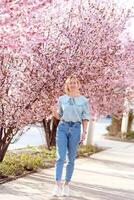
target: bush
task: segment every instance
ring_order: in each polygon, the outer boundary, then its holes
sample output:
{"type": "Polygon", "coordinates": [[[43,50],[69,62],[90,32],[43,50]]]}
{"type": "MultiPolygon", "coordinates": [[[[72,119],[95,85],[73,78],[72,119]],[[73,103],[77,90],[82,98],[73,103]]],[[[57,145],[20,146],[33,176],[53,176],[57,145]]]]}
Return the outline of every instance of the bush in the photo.
{"type": "Polygon", "coordinates": [[[130,132],[129,130],[126,136],[126,138],[130,139],[134,139],[134,131],[131,130],[130,132]]]}
{"type": "Polygon", "coordinates": [[[80,145],[78,149],[77,157],[81,157],[85,156],[83,157],[88,156],[101,150],[99,149],[101,148],[96,147],[98,146],[88,145],[80,145]]]}
{"type": "MultiPolygon", "coordinates": [[[[51,147],[51,149],[49,150],[42,147],[37,148],[31,148],[19,150],[14,153],[12,152],[7,152],[7,153],[3,161],[3,162],[0,163],[0,177],[4,177],[6,176],[14,178],[27,174],[30,172],[34,172],[38,170],[36,169],[42,168],[46,168],[54,166],[55,161],[56,153],[55,147],[51,147]]],[[[98,147],[89,145],[81,145],[78,149],[78,157],[83,156],[87,156],[93,153],[100,151],[100,150],[98,147]]]]}

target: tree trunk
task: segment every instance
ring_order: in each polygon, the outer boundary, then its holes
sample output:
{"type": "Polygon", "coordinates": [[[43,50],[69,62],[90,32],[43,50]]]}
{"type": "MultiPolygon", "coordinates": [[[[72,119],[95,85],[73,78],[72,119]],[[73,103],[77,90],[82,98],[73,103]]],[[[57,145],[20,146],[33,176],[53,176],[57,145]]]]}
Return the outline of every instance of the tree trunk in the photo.
{"type": "MultiPolygon", "coordinates": [[[[112,122],[110,126],[107,127],[108,133],[109,135],[117,137],[115,136],[121,136],[122,135],[121,130],[122,119],[118,119],[113,116],[112,118],[112,122]]],[[[133,117],[134,119],[133,112],[130,111],[128,117],[128,126],[127,131],[128,133],[131,129],[132,127],[133,117]]]]}
{"type": "Polygon", "coordinates": [[[13,129],[9,128],[10,129],[0,128],[0,162],[4,161],[3,160],[9,145],[12,139],[13,135],[12,132],[13,134],[13,129]]]}
{"type": "Polygon", "coordinates": [[[10,143],[9,141],[8,143],[4,144],[1,145],[0,143],[0,162],[2,162],[6,153],[7,150],[10,143]]]}
{"type": "Polygon", "coordinates": [[[55,142],[56,144],[55,139],[56,135],[56,131],[59,121],[59,120],[52,116],[51,118],[47,119],[43,119],[43,124],[45,132],[47,145],[47,147],[49,150],[51,146],[55,146],[55,142]]]}
{"type": "Polygon", "coordinates": [[[50,142],[50,146],[55,146],[56,142],[55,140],[56,136],[56,131],[59,121],[57,118],[53,117],[52,118],[52,122],[51,135],[50,142]]]}
{"type": "Polygon", "coordinates": [[[127,132],[131,131],[132,129],[132,123],[134,118],[133,111],[131,111],[129,112],[128,121],[128,127],[127,132]]]}
{"type": "Polygon", "coordinates": [[[127,113],[123,113],[122,119],[121,130],[121,137],[122,139],[126,138],[128,127],[129,114],[127,113]]]}
{"type": "Polygon", "coordinates": [[[87,134],[86,141],[85,139],[84,144],[89,145],[93,145],[94,144],[94,140],[93,140],[95,125],[95,121],[92,119],[91,118],[89,122],[88,123],[87,134]]]}
{"type": "Polygon", "coordinates": [[[50,149],[50,131],[51,133],[50,127],[51,119],[46,120],[48,119],[43,119],[43,124],[45,132],[46,141],[47,145],[47,148],[50,149]]]}
{"type": "Polygon", "coordinates": [[[120,134],[121,130],[121,125],[122,119],[117,119],[114,115],[112,118],[112,123],[108,128],[109,133],[108,134],[112,136],[118,136],[120,134]]]}

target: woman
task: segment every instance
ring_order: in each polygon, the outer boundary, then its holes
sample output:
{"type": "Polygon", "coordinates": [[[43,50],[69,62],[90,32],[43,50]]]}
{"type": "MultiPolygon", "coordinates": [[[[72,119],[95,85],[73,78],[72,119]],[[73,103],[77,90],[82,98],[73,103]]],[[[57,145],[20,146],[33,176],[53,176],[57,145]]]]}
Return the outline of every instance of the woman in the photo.
{"type": "Polygon", "coordinates": [[[69,184],[71,180],[74,168],[74,163],[76,155],[78,144],[83,142],[85,140],[88,121],[89,121],[89,110],[88,99],[84,96],[80,94],[80,83],[78,79],[74,76],[69,76],[71,77],[68,77],[65,83],[65,95],[59,97],[58,102],[58,106],[53,108],[53,114],[56,118],[60,119],[60,121],[57,128],[56,137],[56,154],[57,156],[55,168],[55,177],[56,185],[53,191],[53,195],[56,196],[60,196],[61,193],[64,196],[69,196],[69,184]],[[67,155],[68,161],[67,159],[66,172],[65,181],[62,188],[61,184],[61,180],[64,162],[66,158],[67,155]],[[82,135],[81,132],[81,124],[82,126],[82,135]]]}

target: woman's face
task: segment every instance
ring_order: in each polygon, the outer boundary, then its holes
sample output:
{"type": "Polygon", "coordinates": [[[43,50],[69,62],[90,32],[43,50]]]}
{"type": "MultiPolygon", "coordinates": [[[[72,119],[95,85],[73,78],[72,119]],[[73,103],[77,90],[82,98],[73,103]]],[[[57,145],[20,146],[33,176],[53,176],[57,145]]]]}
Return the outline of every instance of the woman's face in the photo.
{"type": "Polygon", "coordinates": [[[68,83],[69,92],[70,91],[74,91],[78,89],[79,88],[78,85],[77,80],[73,79],[71,79],[68,83]]]}

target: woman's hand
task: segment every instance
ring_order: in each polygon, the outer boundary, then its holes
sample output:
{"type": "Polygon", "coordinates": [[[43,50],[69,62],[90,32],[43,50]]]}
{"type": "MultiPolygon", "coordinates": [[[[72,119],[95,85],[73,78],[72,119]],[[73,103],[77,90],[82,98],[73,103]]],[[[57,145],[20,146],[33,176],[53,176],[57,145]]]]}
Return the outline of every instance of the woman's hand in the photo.
{"type": "Polygon", "coordinates": [[[86,138],[86,136],[87,132],[85,131],[83,131],[81,135],[80,144],[84,144],[83,143],[86,138]]]}
{"type": "Polygon", "coordinates": [[[57,110],[58,112],[58,107],[56,103],[55,105],[51,107],[52,113],[55,118],[59,119],[59,116],[57,110]]]}

